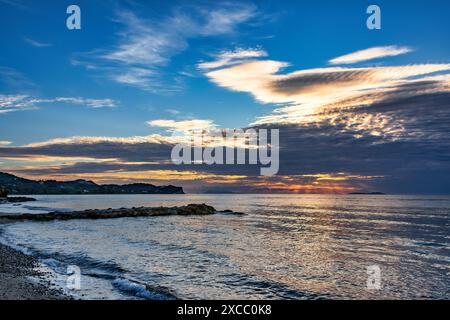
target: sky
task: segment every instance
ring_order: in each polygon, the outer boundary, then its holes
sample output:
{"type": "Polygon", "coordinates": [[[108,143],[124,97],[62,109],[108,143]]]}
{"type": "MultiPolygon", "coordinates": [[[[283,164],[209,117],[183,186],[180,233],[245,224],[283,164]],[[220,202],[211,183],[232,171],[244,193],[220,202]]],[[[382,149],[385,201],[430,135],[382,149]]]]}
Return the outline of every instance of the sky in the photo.
{"type": "Polygon", "coordinates": [[[124,183],[145,182],[160,185],[180,185],[188,192],[293,193],[338,193],[378,191],[393,194],[450,194],[450,40],[450,1],[330,1],[318,0],[308,4],[297,1],[142,1],[135,0],[57,1],[0,0],[0,170],[33,179],[90,180],[100,183],[124,183]],[[241,128],[278,129],[280,134],[280,171],[273,177],[262,176],[256,165],[176,165],[170,161],[176,132],[184,134],[191,128],[212,129],[241,128]],[[81,10],[81,30],[69,30],[66,26],[67,6],[77,4],[81,10]],[[381,10],[381,30],[369,30],[366,25],[368,5],[377,4],[381,10]]]}

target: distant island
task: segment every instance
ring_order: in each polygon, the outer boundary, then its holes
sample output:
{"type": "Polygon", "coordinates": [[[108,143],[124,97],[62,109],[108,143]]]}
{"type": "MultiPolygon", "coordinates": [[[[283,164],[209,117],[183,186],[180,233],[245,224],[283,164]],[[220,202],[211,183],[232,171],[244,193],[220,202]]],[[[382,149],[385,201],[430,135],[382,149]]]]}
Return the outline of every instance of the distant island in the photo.
{"type": "Polygon", "coordinates": [[[351,192],[353,193],[349,193],[349,195],[386,195],[385,193],[379,192],[351,192]]]}
{"type": "Polygon", "coordinates": [[[111,184],[99,185],[92,181],[84,180],[81,179],[73,181],[40,180],[38,181],[22,178],[11,174],[0,172],[0,187],[6,190],[8,194],[15,195],[22,194],[49,195],[72,194],[184,194],[183,188],[171,185],[165,186],[156,186],[151,184],[139,183],[121,185],[111,184]]]}

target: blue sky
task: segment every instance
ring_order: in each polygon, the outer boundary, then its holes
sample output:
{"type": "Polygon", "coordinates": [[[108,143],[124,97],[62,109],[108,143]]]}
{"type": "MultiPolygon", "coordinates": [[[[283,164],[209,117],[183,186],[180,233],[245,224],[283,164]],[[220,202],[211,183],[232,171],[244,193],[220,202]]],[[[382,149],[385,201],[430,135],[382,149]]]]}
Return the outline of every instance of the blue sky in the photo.
{"type": "MultiPolygon", "coordinates": [[[[237,128],[255,125],[288,126],[291,133],[292,126],[305,130],[311,124],[298,114],[299,110],[314,109],[314,121],[331,121],[317,116],[326,104],[341,102],[357,90],[380,90],[380,83],[386,80],[391,88],[407,85],[407,79],[419,78],[428,81],[439,81],[439,90],[434,88],[432,93],[447,94],[446,81],[426,78],[431,75],[447,74],[450,55],[450,3],[446,1],[346,1],[338,4],[334,1],[316,1],[306,4],[296,1],[219,2],[211,1],[77,1],[82,13],[82,30],[69,30],[65,27],[67,1],[0,0],[0,37],[2,44],[0,55],[0,95],[4,104],[0,108],[0,137],[5,155],[0,164],[6,170],[27,176],[69,178],[68,167],[73,176],[92,173],[83,168],[77,173],[73,166],[89,163],[88,159],[100,160],[93,154],[78,162],[62,154],[47,161],[25,158],[17,149],[33,143],[48,143],[52,139],[70,139],[74,137],[143,137],[154,134],[169,135],[172,128],[148,125],[155,120],[187,121],[192,120],[207,120],[222,128],[237,128]],[[253,81],[241,77],[262,67],[275,67],[269,60],[280,64],[274,73],[261,75],[261,79],[282,83],[294,77],[294,72],[310,70],[315,82],[318,68],[350,68],[371,69],[369,78],[380,77],[380,82],[361,89],[353,86],[336,92],[336,96],[325,98],[311,87],[295,88],[295,93],[266,88],[273,82],[259,83],[256,89],[246,86],[253,81]],[[333,65],[330,60],[372,48],[382,48],[378,58],[333,65]],[[382,14],[382,30],[369,30],[366,26],[366,8],[371,4],[379,4],[382,14]],[[220,61],[228,52],[241,57],[218,68],[201,68],[202,63],[220,61]],[[426,71],[410,70],[406,78],[401,77],[407,67],[427,64],[426,71]],[[262,62],[257,68],[231,69],[254,61],[262,62]],[[233,79],[223,78],[229,67],[233,72],[233,79]],[[59,166],[60,171],[44,171],[50,165],[59,166]],[[325,100],[319,102],[310,100],[310,93],[325,100]],[[380,67],[397,67],[401,69],[379,71],[380,67]],[[288,106],[295,106],[289,110],[273,111],[288,106]],[[31,166],[42,171],[25,170],[31,166]],[[243,58],[243,53],[253,54],[243,58]],[[275,79],[274,74],[283,75],[275,79]]],[[[401,137],[388,119],[395,119],[396,124],[412,123],[404,108],[392,110],[379,109],[378,101],[374,109],[361,115],[361,110],[353,112],[345,127],[351,124],[359,146],[363,129],[370,133],[367,138],[383,137],[383,146],[391,148],[391,143],[411,143],[411,136],[419,137],[417,124],[403,125],[401,137]],[[359,121],[363,123],[354,130],[354,124],[359,121]]],[[[290,157],[285,163],[291,163],[284,176],[299,175],[299,191],[304,178],[315,175],[317,181],[325,181],[317,175],[344,173],[348,176],[392,176],[383,169],[392,164],[383,163],[377,172],[352,172],[350,168],[333,167],[334,162],[325,167],[302,170],[309,165],[292,163],[290,157]]],[[[433,162],[445,156],[434,150],[425,152],[429,157],[415,161],[433,162]]],[[[403,182],[396,182],[386,191],[417,192],[402,187],[403,182]]],[[[443,99],[435,113],[447,115],[443,99]]],[[[440,124],[435,124],[440,139],[447,137],[440,124]]],[[[446,157],[435,174],[446,172],[446,157]]],[[[105,177],[104,181],[124,181],[128,178],[105,177]]],[[[160,182],[138,174],[136,180],[160,182]]],[[[351,81],[360,75],[360,70],[351,70],[351,81]]],[[[318,80],[320,85],[343,78],[337,78],[318,80]]],[[[446,192],[450,190],[444,183],[436,192],[446,192]]],[[[343,119],[342,111],[333,121],[343,119]]],[[[421,96],[430,92],[417,89],[421,96]]],[[[228,168],[214,174],[227,174],[228,168]]],[[[359,181],[359,188],[370,188],[359,181]]],[[[39,156],[48,155],[43,151],[38,151],[39,156]]],[[[212,183],[212,189],[223,187],[212,183]]],[[[186,184],[175,179],[169,182],[186,184]]],[[[408,145],[408,151],[418,147],[408,145]]],[[[377,180],[375,186],[384,185],[377,180]]],[[[372,146],[374,141],[365,142],[372,146]]]]}

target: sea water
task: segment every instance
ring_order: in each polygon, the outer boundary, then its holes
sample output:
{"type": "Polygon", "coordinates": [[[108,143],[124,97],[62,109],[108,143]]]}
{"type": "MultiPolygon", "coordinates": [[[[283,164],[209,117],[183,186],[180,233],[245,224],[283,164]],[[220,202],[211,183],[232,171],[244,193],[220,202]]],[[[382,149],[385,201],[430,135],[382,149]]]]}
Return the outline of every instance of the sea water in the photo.
{"type": "Polygon", "coordinates": [[[76,297],[90,299],[394,299],[450,299],[450,196],[324,195],[71,195],[67,196],[35,196],[39,201],[12,206],[0,204],[0,212],[31,212],[40,213],[55,210],[67,211],[95,208],[101,209],[140,206],[172,206],[193,203],[205,203],[219,210],[229,209],[245,213],[245,215],[220,214],[208,216],[170,216],[97,220],[80,220],[37,222],[28,221],[0,224],[0,237],[2,241],[36,256],[56,275],[58,285],[64,287],[67,267],[75,265],[81,269],[80,290],[64,289],[76,297]],[[373,267],[379,271],[379,287],[370,287],[373,267]]]}

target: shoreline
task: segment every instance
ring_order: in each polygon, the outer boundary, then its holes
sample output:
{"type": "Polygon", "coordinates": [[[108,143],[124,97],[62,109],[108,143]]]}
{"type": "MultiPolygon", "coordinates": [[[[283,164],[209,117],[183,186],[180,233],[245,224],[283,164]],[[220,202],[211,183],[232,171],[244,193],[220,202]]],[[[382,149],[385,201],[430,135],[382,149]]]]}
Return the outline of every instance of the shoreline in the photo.
{"type": "Polygon", "coordinates": [[[49,281],[45,279],[45,273],[35,270],[39,265],[38,259],[34,257],[18,251],[6,245],[0,243],[0,300],[67,300],[72,299],[59,290],[51,288],[49,281]]]}
{"type": "MultiPolygon", "coordinates": [[[[74,298],[64,293],[63,290],[53,286],[48,279],[47,272],[38,269],[41,265],[38,258],[18,250],[7,243],[0,243],[0,300],[68,300],[74,298]]],[[[210,215],[221,212],[210,206],[203,204],[191,204],[186,206],[174,207],[141,207],[110,209],[90,209],[82,211],[64,212],[54,212],[35,214],[0,214],[0,227],[6,223],[17,222],[29,220],[34,221],[68,220],[75,219],[108,219],[130,217],[147,217],[177,215],[185,216],[194,215],[210,215]]],[[[231,210],[227,210],[222,213],[233,213],[231,210]]]]}

